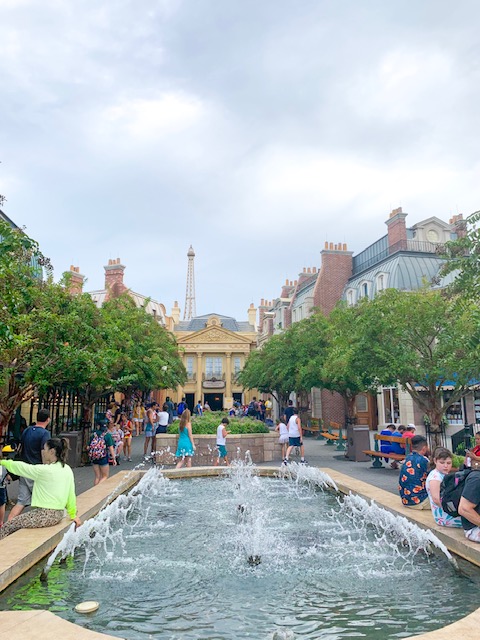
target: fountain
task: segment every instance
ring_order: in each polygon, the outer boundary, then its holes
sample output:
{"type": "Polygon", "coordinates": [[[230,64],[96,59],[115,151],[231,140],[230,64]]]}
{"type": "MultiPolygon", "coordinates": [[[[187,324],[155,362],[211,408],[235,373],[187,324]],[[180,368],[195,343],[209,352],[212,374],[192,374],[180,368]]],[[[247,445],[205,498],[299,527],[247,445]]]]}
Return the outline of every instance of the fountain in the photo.
{"type": "Polygon", "coordinates": [[[456,620],[475,608],[471,595],[480,584],[478,572],[464,563],[459,576],[445,547],[430,533],[354,495],[340,496],[332,479],[317,469],[294,464],[278,472],[278,478],[262,478],[253,464],[235,463],[221,477],[168,480],[159,469],[151,468],[128,494],[122,495],[76,531],[69,530],[58,553],[66,562],[51,565],[48,583],[39,583],[40,568],[33,569],[2,595],[2,609],[44,607],[71,621],[119,637],[140,640],[156,637],[191,639],[246,637],[285,640],[304,638],[365,638],[387,640],[435,629],[456,620]],[[86,618],[73,610],[76,602],[98,599],[101,609],[86,618]],[[432,620],[432,585],[435,585],[435,614],[432,620]]]}

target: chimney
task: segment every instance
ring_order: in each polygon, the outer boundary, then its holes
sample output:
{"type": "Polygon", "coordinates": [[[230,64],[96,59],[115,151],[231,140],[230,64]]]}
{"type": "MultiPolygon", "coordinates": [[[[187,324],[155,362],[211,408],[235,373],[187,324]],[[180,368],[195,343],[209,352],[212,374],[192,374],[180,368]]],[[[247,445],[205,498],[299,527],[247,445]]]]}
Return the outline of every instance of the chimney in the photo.
{"type": "Polygon", "coordinates": [[[391,211],[389,218],[386,222],[388,229],[388,245],[390,248],[395,247],[395,250],[406,250],[407,246],[407,238],[406,225],[405,221],[407,214],[403,212],[401,207],[400,207],[391,211]]]}
{"type": "Polygon", "coordinates": [[[463,218],[463,214],[454,215],[449,221],[452,229],[452,232],[456,233],[458,238],[462,238],[466,236],[467,230],[467,223],[463,218]]]}
{"type": "Polygon", "coordinates": [[[105,288],[107,292],[106,297],[107,300],[113,297],[116,297],[124,293],[127,289],[123,282],[125,266],[120,263],[120,258],[115,259],[109,259],[108,264],[104,267],[105,271],[105,288]]]}
{"type": "Polygon", "coordinates": [[[70,267],[70,271],[64,273],[67,277],[67,286],[68,290],[71,295],[81,295],[83,292],[84,276],[79,273],[79,267],[71,265],[70,267]]]}
{"type": "Polygon", "coordinates": [[[175,325],[178,325],[180,321],[180,309],[177,301],[174,302],[174,306],[172,309],[171,316],[175,325]]]}
{"type": "Polygon", "coordinates": [[[251,303],[248,310],[248,323],[256,328],[256,318],[257,310],[254,305],[255,304],[251,303]]]}

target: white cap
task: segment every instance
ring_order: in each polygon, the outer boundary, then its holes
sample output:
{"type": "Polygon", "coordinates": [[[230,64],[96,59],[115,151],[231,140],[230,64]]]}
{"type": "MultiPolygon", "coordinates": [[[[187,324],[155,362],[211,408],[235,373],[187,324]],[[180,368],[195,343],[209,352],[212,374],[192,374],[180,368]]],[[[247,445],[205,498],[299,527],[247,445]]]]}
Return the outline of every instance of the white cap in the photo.
{"type": "Polygon", "coordinates": [[[407,428],[413,429],[411,428],[416,429],[415,425],[411,423],[407,425],[409,427],[407,428]]]}

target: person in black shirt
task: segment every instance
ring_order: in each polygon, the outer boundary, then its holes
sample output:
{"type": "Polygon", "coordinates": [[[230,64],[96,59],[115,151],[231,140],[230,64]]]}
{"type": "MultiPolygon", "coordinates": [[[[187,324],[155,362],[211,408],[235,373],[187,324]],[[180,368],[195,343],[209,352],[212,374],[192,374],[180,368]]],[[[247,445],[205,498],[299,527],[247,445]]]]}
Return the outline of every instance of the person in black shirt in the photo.
{"type": "Polygon", "coordinates": [[[460,515],[462,520],[462,526],[464,530],[465,537],[470,540],[476,542],[480,542],[480,462],[474,462],[472,468],[472,472],[467,476],[458,509],[460,515]]]}
{"type": "MultiPolygon", "coordinates": [[[[24,462],[35,465],[42,464],[42,451],[45,444],[51,437],[50,433],[46,428],[50,421],[50,416],[48,410],[44,409],[40,409],[37,414],[37,419],[36,424],[29,427],[23,431],[20,444],[20,454],[18,459],[24,462]]],[[[30,506],[34,481],[20,476],[17,502],[10,512],[8,521],[20,514],[26,506],[30,506]]]]}

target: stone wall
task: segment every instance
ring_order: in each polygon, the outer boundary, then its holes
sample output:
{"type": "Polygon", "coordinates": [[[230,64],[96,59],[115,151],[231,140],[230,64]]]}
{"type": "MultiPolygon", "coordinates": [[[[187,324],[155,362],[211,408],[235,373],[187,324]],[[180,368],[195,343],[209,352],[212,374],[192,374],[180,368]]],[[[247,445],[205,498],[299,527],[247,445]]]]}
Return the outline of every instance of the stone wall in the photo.
{"type": "MultiPolygon", "coordinates": [[[[227,448],[229,461],[239,458],[243,460],[248,450],[254,463],[281,461],[281,446],[278,442],[278,433],[273,432],[266,434],[251,434],[231,435],[227,436],[227,448]]],[[[196,466],[211,466],[217,458],[216,451],[216,435],[194,435],[196,451],[192,464],[196,466]]],[[[176,462],[175,455],[178,438],[178,434],[161,434],[156,436],[156,464],[171,465],[176,462]]]]}

